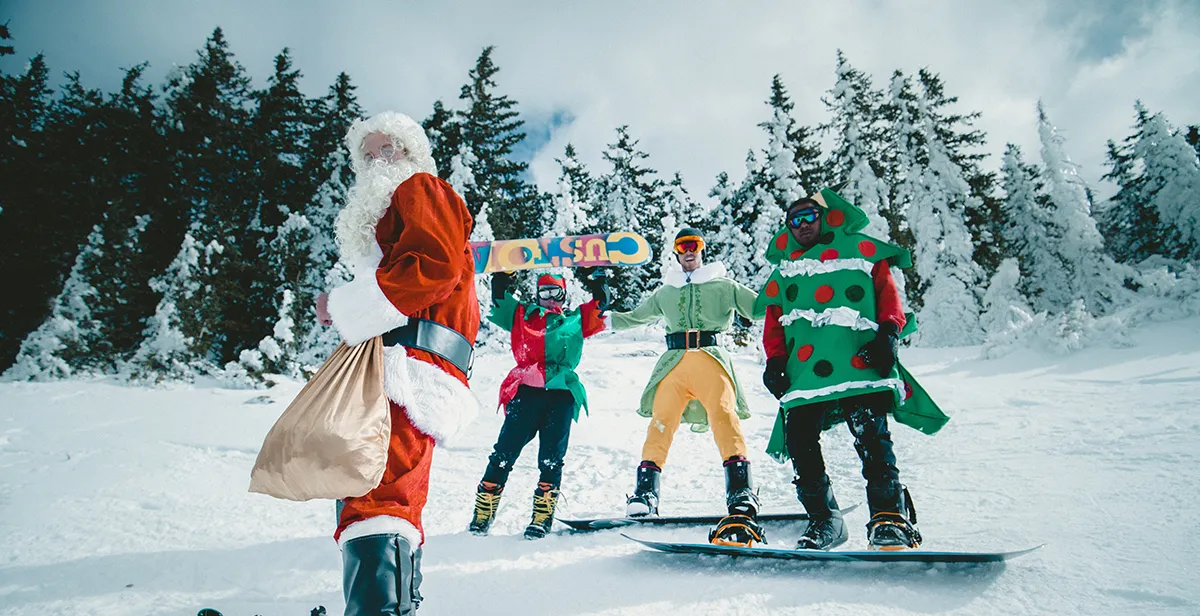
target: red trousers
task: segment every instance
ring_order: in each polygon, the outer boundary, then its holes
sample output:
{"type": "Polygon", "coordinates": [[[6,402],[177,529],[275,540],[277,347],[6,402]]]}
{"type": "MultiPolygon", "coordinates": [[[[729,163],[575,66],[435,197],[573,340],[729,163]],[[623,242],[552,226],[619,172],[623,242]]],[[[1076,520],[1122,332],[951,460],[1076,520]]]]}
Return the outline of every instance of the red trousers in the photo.
{"type": "Polygon", "coordinates": [[[387,465],[381,483],[364,496],[345,498],[334,539],[339,539],[343,531],[352,524],[376,516],[394,516],[407,520],[420,532],[423,544],[424,534],[421,522],[422,511],[427,501],[434,440],[413,426],[403,408],[390,401],[391,420],[392,424],[387,465]]]}

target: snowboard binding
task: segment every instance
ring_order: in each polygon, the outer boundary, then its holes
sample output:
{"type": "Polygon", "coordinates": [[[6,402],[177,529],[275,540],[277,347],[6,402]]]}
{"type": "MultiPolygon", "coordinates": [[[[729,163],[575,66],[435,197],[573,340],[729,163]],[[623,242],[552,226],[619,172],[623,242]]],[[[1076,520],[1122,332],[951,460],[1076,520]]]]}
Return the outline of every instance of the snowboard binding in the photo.
{"type": "Polygon", "coordinates": [[[918,548],[923,539],[916,526],[917,518],[914,505],[906,487],[903,487],[899,510],[905,513],[885,511],[875,512],[867,525],[868,545],[869,550],[890,551],[897,551],[918,548]]]}
{"type": "Polygon", "coordinates": [[[765,531],[756,521],[753,517],[741,514],[730,514],[725,517],[710,531],[709,542],[715,545],[737,547],[752,547],[756,544],[766,544],[765,531]]]}

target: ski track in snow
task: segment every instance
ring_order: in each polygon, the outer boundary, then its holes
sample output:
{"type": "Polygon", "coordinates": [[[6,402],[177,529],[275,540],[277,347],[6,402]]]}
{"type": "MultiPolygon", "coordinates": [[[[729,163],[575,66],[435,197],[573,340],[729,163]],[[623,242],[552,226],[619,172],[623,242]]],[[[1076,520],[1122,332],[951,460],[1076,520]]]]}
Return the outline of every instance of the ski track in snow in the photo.
{"type": "MultiPolygon", "coordinates": [[[[978,360],[978,348],[905,349],[904,361],[953,419],[933,438],[893,425],[901,475],[913,492],[928,550],[1012,550],[1045,543],[1045,548],[1004,565],[977,567],[782,563],[654,553],[621,538],[618,531],[553,535],[536,543],[521,539],[536,481],[536,442],[528,446],[514,470],[490,538],[466,534],[474,490],[503,418],[490,410],[511,358],[500,354],[477,359],[473,385],[486,410],[457,442],[436,451],[426,527],[422,614],[618,615],[651,614],[1199,614],[1196,512],[1200,459],[1200,318],[1140,329],[1133,349],[1096,348],[1062,358],[1025,350],[995,361],[978,360]]],[[[0,614],[193,615],[201,607],[216,607],[227,615],[305,615],[317,604],[341,614],[340,556],[332,538],[332,502],[293,503],[245,492],[261,438],[301,385],[289,381],[265,392],[181,386],[147,390],[95,379],[65,383],[0,383],[0,614]]],[[[622,512],[648,421],[634,412],[661,345],[645,336],[604,335],[588,343],[580,373],[595,408],[574,427],[566,464],[560,517],[609,516],[622,512]]],[[[663,514],[718,513],[723,506],[723,471],[710,435],[680,429],[663,476],[663,514]]],[[[756,414],[744,424],[764,511],[798,510],[789,467],[772,462],[763,452],[774,419],[773,402],[759,383],[761,367],[752,351],[735,362],[756,414]]],[[[829,471],[842,506],[866,500],[849,433],[840,425],[822,437],[829,471]]],[[[707,528],[626,528],[625,532],[647,538],[701,542],[707,528]]],[[[803,523],[768,524],[768,538],[777,548],[793,545],[803,523]]],[[[847,549],[865,548],[865,506],[846,516],[853,537],[847,549]]]]}

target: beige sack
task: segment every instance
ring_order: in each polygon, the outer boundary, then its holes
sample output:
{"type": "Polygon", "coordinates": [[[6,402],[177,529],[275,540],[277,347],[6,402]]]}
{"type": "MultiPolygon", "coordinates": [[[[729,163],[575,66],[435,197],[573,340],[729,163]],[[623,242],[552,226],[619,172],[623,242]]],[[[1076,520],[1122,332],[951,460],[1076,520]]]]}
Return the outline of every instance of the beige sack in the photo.
{"type": "Polygon", "coordinates": [[[389,403],[384,390],[383,344],[378,336],[353,347],[340,344],[279,418],[266,436],[251,474],[250,491],[290,500],[331,499],[361,496],[379,485],[386,467],[391,427],[389,403]]]}

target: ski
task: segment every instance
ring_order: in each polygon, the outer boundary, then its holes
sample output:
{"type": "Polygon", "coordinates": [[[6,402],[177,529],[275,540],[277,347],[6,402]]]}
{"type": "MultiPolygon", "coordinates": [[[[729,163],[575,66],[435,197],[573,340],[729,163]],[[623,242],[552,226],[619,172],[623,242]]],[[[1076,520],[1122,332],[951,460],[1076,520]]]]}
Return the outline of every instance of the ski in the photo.
{"type": "Polygon", "coordinates": [[[955,552],[915,550],[891,551],[826,551],[785,549],[762,547],[738,547],[703,544],[663,542],[638,539],[622,533],[624,537],[652,549],[670,553],[713,555],[801,561],[828,562],[905,562],[971,564],[1003,562],[1038,550],[1042,545],[1021,550],[1004,552],[955,552]]]}
{"type": "MultiPolygon", "coordinates": [[[[604,530],[639,525],[663,526],[672,525],[695,525],[716,524],[725,516],[721,515],[675,516],[656,516],[578,519],[557,519],[576,531],[589,531],[604,530]]],[[[778,513],[776,514],[761,514],[756,517],[757,522],[786,521],[799,521],[808,519],[808,515],[804,513],[778,513]]],[[[841,512],[849,512],[855,509],[857,504],[841,508],[841,512]]]]}

